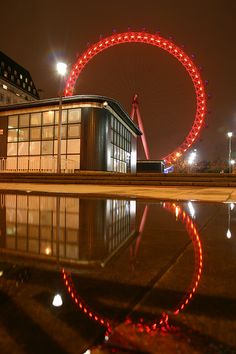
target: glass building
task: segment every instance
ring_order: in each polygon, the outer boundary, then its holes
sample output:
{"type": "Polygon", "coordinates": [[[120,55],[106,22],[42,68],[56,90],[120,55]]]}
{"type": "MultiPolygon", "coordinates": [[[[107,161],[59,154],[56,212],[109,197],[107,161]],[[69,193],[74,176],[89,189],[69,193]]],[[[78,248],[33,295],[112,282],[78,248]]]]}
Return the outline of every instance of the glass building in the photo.
{"type": "Polygon", "coordinates": [[[117,101],[102,96],[74,96],[62,98],[61,140],[58,137],[59,105],[59,99],[50,99],[15,105],[0,107],[0,170],[13,171],[48,171],[52,172],[57,170],[57,161],[58,141],[61,141],[61,168],[64,172],[84,170],[126,172],[135,173],[137,156],[137,136],[141,135],[140,131],[117,101]]]}

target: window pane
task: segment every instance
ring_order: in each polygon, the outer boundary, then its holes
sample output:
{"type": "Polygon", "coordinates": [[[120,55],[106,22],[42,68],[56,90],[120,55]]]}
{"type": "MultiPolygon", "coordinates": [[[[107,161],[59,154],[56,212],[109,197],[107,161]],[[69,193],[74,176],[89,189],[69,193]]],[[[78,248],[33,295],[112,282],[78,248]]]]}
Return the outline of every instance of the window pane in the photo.
{"type": "Polygon", "coordinates": [[[41,128],[31,128],[30,131],[30,138],[31,142],[33,140],[40,140],[41,138],[41,128]]]}
{"type": "Polygon", "coordinates": [[[73,153],[78,153],[79,155],[80,151],[80,139],[75,139],[71,140],[68,140],[67,143],[68,144],[67,147],[67,152],[68,154],[73,153]]]}
{"type": "Polygon", "coordinates": [[[19,127],[29,126],[29,114],[22,114],[24,115],[20,115],[19,118],[19,127]]]}
{"type": "MultiPolygon", "coordinates": [[[[61,140],[61,154],[66,154],[66,140],[61,140]]],[[[57,153],[58,141],[54,140],[54,154],[56,155],[57,153]]]]}
{"type": "Polygon", "coordinates": [[[68,122],[81,122],[81,109],[79,108],[77,109],[70,109],[68,112],[68,122]]]}
{"type": "Polygon", "coordinates": [[[54,127],[52,126],[48,126],[50,127],[43,127],[42,130],[42,139],[53,139],[54,135],[54,127]]]}
{"type": "Polygon", "coordinates": [[[7,154],[8,156],[12,156],[17,155],[17,143],[8,143],[7,148],[7,154]]]}
{"type": "Polygon", "coordinates": [[[31,125],[41,125],[41,113],[32,113],[31,116],[31,125]]]}
{"type": "Polygon", "coordinates": [[[29,128],[23,128],[19,129],[19,141],[28,141],[29,139],[29,128]]]}
{"type": "Polygon", "coordinates": [[[40,153],[40,142],[30,142],[30,155],[39,155],[40,153]]]}
{"type": "Polygon", "coordinates": [[[53,141],[42,141],[42,154],[53,154],[53,141]]]}
{"type": "Polygon", "coordinates": [[[54,111],[46,111],[48,112],[43,112],[43,125],[52,124],[54,124],[54,111]]]}
{"type": "MultiPolygon", "coordinates": [[[[62,124],[66,124],[67,122],[67,110],[62,110],[62,124]]],[[[58,124],[59,111],[55,111],[55,124],[58,124]]]]}
{"type": "Polygon", "coordinates": [[[68,127],[68,138],[80,138],[80,131],[81,125],[79,124],[74,124],[69,126],[68,127]]]}
{"type": "Polygon", "coordinates": [[[17,128],[18,126],[18,116],[9,116],[8,119],[8,128],[17,128]]]}
{"type": "Polygon", "coordinates": [[[29,143],[27,142],[22,142],[18,144],[18,155],[28,155],[28,149],[29,143]]]}
{"type": "MultiPolygon", "coordinates": [[[[62,139],[66,139],[67,126],[62,126],[61,129],[61,137],[62,139]]],[[[58,126],[55,126],[55,131],[54,136],[57,140],[58,134],[58,126]]]]}
{"type": "Polygon", "coordinates": [[[8,130],[8,142],[16,142],[17,140],[17,134],[18,130],[16,129],[11,129],[13,130],[8,130]]]}

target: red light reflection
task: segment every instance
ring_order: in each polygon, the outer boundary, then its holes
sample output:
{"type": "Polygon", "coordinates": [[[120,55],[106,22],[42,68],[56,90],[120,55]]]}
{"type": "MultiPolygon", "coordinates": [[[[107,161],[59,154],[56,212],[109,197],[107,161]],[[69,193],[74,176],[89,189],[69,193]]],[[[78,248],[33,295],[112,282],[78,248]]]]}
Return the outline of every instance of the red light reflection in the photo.
{"type": "MultiPolygon", "coordinates": [[[[203,262],[202,247],[198,231],[196,225],[189,215],[174,203],[168,202],[163,203],[163,208],[174,214],[178,220],[180,220],[185,226],[188,234],[191,239],[194,248],[195,262],[195,269],[191,284],[189,289],[180,302],[173,310],[168,311],[168,314],[163,312],[160,318],[155,320],[150,323],[145,323],[142,318],[135,322],[130,318],[126,318],[125,323],[128,325],[133,324],[139,332],[154,333],[152,332],[159,331],[166,332],[170,330],[169,320],[169,316],[175,316],[179,314],[179,312],[183,310],[193,297],[199,284],[202,272],[203,262]]],[[[76,291],[71,275],[64,269],[62,269],[62,274],[65,285],[70,296],[80,311],[84,312],[87,316],[105,328],[107,335],[111,333],[114,325],[111,320],[104,317],[90,309],[89,307],[76,291]]],[[[140,232],[142,234],[147,213],[147,207],[146,207],[141,221],[140,232]]]]}

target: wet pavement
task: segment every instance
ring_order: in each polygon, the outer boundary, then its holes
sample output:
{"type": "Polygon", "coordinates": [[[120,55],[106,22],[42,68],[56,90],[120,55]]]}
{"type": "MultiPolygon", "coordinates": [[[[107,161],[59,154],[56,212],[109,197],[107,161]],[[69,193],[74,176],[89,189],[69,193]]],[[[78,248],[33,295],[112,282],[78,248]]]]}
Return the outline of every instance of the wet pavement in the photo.
{"type": "Polygon", "coordinates": [[[235,281],[236,259],[236,203],[214,203],[148,199],[99,197],[55,195],[46,195],[31,193],[1,193],[0,216],[0,343],[1,353],[60,353],[205,353],[236,353],[236,286],[235,281]],[[54,307],[56,294],[61,295],[62,306],[54,307]]]}

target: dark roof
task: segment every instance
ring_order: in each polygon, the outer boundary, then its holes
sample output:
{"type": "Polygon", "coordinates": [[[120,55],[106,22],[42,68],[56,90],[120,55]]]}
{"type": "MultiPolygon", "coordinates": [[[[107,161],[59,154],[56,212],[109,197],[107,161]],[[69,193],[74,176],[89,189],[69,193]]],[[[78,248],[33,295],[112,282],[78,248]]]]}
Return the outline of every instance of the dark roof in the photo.
{"type": "Polygon", "coordinates": [[[0,78],[4,79],[5,81],[27,93],[29,95],[35,98],[35,99],[39,99],[39,95],[33,81],[31,76],[28,70],[27,70],[21,66],[2,52],[0,50],[0,78]]]}
{"type": "MultiPolygon", "coordinates": [[[[123,108],[118,101],[114,100],[114,99],[103,96],[91,95],[74,95],[76,96],[62,97],[62,103],[69,104],[69,103],[92,102],[102,103],[107,102],[108,104],[123,120],[137,135],[143,135],[139,129],[133,121],[128,114],[123,108]]],[[[15,104],[6,106],[0,106],[0,111],[15,110],[23,108],[43,107],[48,105],[55,106],[59,105],[59,98],[49,98],[51,99],[46,99],[24,103],[15,104]]]]}

